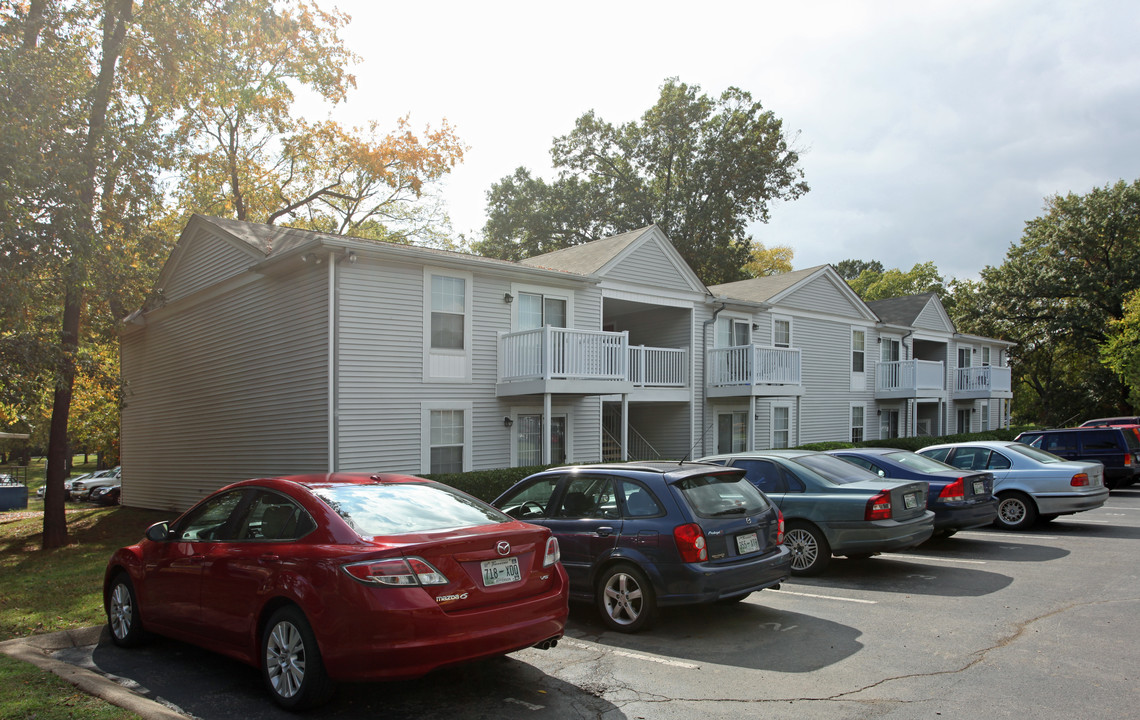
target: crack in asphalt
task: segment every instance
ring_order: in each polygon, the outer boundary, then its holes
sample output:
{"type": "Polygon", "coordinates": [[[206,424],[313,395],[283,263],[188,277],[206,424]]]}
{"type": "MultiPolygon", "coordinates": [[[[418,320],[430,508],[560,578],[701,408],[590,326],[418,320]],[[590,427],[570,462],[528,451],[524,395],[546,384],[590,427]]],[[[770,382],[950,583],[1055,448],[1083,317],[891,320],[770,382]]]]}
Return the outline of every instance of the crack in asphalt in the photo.
{"type": "MultiPolygon", "coordinates": [[[[991,652],[1008,647],[1024,636],[1028,629],[1034,624],[1077,608],[1123,602],[1137,602],[1140,597],[1071,603],[1018,623],[1013,631],[993,644],[972,653],[973,659],[957,668],[921,673],[911,673],[883,678],[862,687],[827,696],[811,696],[757,699],[705,697],[672,697],[637,690],[616,680],[611,671],[604,672],[612,682],[598,682],[602,693],[608,694],[611,689],[633,693],[634,698],[622,700],[606,698],[617,707],[622,708],[638,702],[653,703],[678,702],[722,702],[742,704],[757,704],[842,701],[866,704],[875,703],[906,703],[915,701],[888,698],[862,699],[851,697],[894,681],[952,675],[964,672],[983,662],[991,652]]],[[[603,652],[592,660],[600,660],[608,654],[603,652]]]]}

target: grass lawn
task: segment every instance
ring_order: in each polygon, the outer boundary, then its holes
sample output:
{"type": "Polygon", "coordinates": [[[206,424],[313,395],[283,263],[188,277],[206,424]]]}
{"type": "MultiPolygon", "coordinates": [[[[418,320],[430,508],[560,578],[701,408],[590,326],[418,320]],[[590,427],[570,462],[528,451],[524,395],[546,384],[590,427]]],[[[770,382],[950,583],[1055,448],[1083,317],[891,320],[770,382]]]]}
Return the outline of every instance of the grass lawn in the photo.
{"type": "MultiPolygon", "coordinates": [[[[84,504],[67,503],[67,521],[70,543],[64,547],[46,551],[40,549],[43,519],[42,501],[35,497],[35,489],[44,482],[43,461],[30,467],[28,486],[31,495],[27,511],[0,512],[0,640],[102,624],[106,622],[102,607],[102,579],[106,562],[116,548],[139,541],[148,524],[172,517],[172,513],[116,507],[102,508],[84,504]]],[[[0,718],[34,718],[38,720],[61,718],[136,718],[133,714],[85,694],[50,673],[0,654],[0,718]]],[[[95,469],[91,466],[76,465],[73,476],[95,469]]]]}

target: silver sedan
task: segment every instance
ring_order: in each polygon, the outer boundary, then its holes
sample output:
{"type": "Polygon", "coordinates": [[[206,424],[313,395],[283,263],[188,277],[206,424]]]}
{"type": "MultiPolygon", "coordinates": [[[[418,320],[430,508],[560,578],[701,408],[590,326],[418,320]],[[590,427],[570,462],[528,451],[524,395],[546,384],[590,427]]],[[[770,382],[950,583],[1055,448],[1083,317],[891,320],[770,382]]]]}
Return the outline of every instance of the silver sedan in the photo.
{"type": "Polygon", "coordinates": [[[1098,463],[1071,461],[1022,443],[1007,441],[979,441],[936,445],[924,448],[918,453],[966,470],[986,470],[994,474],[994,494],[998,501],[998,514],[994,525],[1006,529],[1017,530],[1029,527],[1039,520],[1050,521],[1059,516],[1102,507],[1110,494],[1104,483],[1104,467],[1098,463]]]}

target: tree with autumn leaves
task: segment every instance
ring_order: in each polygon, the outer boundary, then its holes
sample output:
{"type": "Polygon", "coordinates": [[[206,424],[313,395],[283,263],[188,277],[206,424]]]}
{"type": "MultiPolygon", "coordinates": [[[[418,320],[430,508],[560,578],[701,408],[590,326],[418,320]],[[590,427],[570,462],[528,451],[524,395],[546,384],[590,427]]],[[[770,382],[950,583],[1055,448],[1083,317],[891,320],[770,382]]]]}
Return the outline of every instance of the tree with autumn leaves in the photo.
{"type": "Polygon", "coordinates": [[[48,457],[43,544],[51,548],[67,542],[62,486],[75,439],[113,446],[108,430],[90,419],[118,390],[113,374],[117,320],[141,303],[189,212],[197,212],[403,241],[446,239],[446,218],[433,203],[417,203],[463,156],[464,148],[447,122],[416,134],[407,118],[397,119],[395,131],[344,128],[330,121],[307,122],[293,112],[294,90],[302,88],[335,105],[355,86],[347,68],[354,59],[337,35],[348,19],[305,0],[265,3],[248,0],[209,0],[136,3],[131,0],[9,0],[0,4],[0,211],[0,375],[0,419],[8,429],[46,437],[48,457]]]}

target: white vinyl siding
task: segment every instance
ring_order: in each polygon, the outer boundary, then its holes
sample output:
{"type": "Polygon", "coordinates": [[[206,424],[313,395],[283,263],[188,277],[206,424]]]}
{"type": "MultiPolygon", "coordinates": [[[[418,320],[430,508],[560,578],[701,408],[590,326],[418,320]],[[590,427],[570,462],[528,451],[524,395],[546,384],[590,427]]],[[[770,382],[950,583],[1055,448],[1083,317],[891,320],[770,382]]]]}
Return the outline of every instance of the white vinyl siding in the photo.
{"type": "Polygon", "coordinates": [[[689,276],[676,266],[664,249],[651,238],[639,244],[635,252],[630,253],[605,273],[608,280],[619,280],[635,284],[664,288],[689,288],[691,282],[689,276]]]}
{"type": "Polygon", "coordinates": [[[203,234],[191,240],[181,249],[177,270],[162,289],[162,295],[165,302],[170,303],[217,283],[221,280],[241,274],[262,258],[257,254],[239,246],[228,240],[211,235],[203,234]]]}

